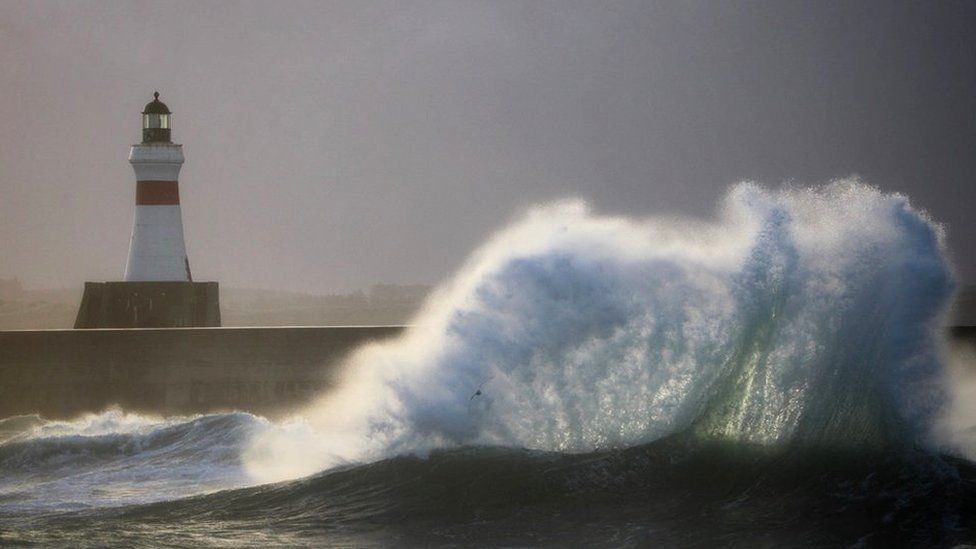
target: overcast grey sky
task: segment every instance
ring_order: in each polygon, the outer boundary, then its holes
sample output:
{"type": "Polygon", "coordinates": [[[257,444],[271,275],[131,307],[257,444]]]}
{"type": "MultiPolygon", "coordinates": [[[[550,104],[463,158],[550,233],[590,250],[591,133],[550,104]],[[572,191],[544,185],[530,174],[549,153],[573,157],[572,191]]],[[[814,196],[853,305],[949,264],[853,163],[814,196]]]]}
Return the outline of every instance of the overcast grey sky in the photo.
{"type": "Polygon", "coordinates": [[[13,2],[0,3],[0,277],[18,276],[32,287],[79,287],[86,280],[121,279],[133,218],[134,178],[126,159],[129,145],[140,140],[140,112],[155,88],[174,112],[174,141],[183,143],[187,160],[180,177],[187,246],[195,278],[235,286],[330,292],[363,288],[377,282],[434,283],[450,273],[484,237],[535,202],[581,195],[602,212],[644,215],[659,213],[711,214],[722,191],[737,180],[812,183],[855,174],[887,190],[903,192],[950,227],[950,243],[964,279],[976,279],[976,224],[976,2],[569,2],[463,2],[13,2]]]}

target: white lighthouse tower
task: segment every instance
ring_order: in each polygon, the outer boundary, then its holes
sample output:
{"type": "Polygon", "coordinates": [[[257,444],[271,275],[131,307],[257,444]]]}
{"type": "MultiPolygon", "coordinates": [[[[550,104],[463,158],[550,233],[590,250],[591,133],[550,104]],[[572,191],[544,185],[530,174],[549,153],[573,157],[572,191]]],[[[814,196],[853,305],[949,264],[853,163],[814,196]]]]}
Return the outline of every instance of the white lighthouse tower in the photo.
{"type": "Polygon", "coordinates": [[[185,245],[179,196],[178,177],[184,160],[182,145],[171,142],[171,113],[167,106],[159,100],[159,93],[155,92],[153,101],[147,104],[142,114],[142,143],[131,146],[128,159],[136,174],[136,210],[124,280],[128,282],[141,281],[192,281],[185,245]]]}

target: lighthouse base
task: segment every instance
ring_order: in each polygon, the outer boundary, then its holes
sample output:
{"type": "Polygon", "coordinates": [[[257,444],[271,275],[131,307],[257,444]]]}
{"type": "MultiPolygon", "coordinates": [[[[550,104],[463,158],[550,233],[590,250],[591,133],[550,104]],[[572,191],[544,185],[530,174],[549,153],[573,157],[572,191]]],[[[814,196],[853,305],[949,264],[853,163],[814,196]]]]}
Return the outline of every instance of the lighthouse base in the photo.
{"type": "Polygon", "coordinates": [[[74,327],[78,329],[109,328],[165,328],[188,327],[220,327],[219,289],[217,282],[86,282],[84,293],[74,327]]]}

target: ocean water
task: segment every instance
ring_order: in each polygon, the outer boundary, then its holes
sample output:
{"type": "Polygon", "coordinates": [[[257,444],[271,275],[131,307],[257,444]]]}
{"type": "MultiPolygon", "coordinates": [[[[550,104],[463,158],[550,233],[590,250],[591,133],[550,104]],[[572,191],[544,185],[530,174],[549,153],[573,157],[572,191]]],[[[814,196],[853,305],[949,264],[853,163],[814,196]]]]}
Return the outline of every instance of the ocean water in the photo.
{"type": "Polygon", "coordinates": [[[455,275],[440,286],[400,340],[364,347],[347,362],[340,386],[290,420],[274,422],[245,413],[155,419],[113,410],[64,423],[23,416],[0,421],[0,541],[3,545],[100,546],[653,546],[657,547],[950,546],[976,541],[976,467],[972,463],[966,407],[953,400],[959,393],[947,363],[942,328],[954,285],[941,227],[900,197],[848,179],[824,187],[771,190],[744,183],[729,190],[713,220],[601,217],[577,200],[538,206],[482,244],[455,275]]]}

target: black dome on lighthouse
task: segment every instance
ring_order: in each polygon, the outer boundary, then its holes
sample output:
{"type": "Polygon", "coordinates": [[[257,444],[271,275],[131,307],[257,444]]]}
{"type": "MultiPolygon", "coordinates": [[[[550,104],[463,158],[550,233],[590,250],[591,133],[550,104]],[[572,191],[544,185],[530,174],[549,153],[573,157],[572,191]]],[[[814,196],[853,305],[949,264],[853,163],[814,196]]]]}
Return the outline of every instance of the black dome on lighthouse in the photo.
{"type": "Polygon", "coordinates": [[[143,130],[143,143],[167,143],[171,142],[171,135],[170,122],[171,112],[165,104],[159,101],[159,94],[158,91],[154,93],[154,100],[146,105],[142,115],[143,122],[142,126],[143,130]]]}
{"type": "Polygon", "coordinates": [[[167,106],[167,105],[160,101],[159,100],[159,95],[158,91],[154,93],[154,100],[147,104],[144,109],[143,114],[171,114],[171,112],[167,106]]]}

